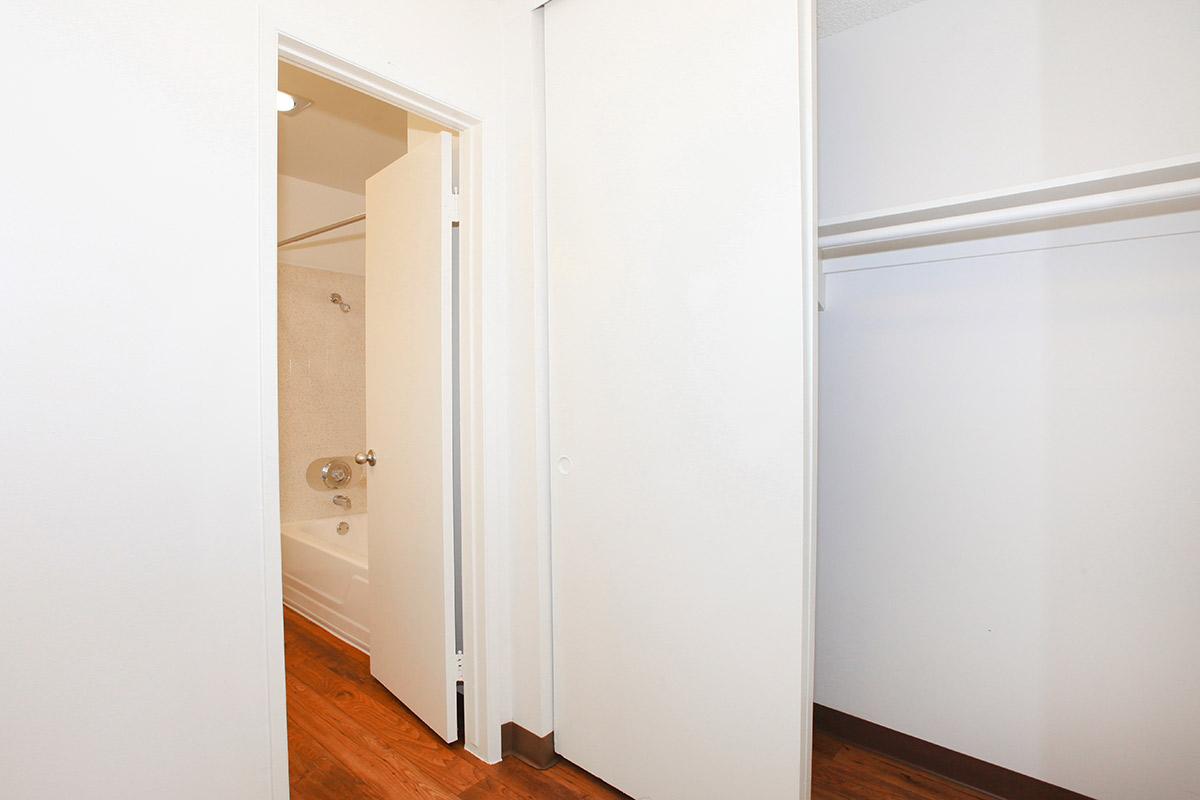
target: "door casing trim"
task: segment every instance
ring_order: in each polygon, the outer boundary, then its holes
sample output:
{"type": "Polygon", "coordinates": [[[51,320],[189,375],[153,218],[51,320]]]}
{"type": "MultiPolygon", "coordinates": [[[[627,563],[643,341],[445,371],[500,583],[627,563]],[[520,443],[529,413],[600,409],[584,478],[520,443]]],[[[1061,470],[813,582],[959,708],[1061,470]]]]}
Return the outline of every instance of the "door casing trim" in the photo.
{"type": "Polygon", "coordinates": [[[264,595],[268,715],[271,755],[271,797],[281,800],[289,798],[286,708],[286,682],[283,643],[281,560],[280,543],[277,348],[277,113],[275,107],[278,61],[285,61],[438,123],[459,134],[460,249],[459,254],[459,384],[462,563],[465,721],[462,732],[467,750],[489,764],[501,759],[501,721],[491,700],[503,693],[489,683],[489,676],[489,642],[497,642],[499,620],[487,611],[488,578],[493,568],[485,550],[484,481],[485,455],[483,422],[485,418],[484,323],[484,248],[479,226],[482,220],[484,119],[366,69],[280,29],[264,14],[260,20],[259,109],[260,216],[259,220],[260,362],[264,560],[264,595]]]}

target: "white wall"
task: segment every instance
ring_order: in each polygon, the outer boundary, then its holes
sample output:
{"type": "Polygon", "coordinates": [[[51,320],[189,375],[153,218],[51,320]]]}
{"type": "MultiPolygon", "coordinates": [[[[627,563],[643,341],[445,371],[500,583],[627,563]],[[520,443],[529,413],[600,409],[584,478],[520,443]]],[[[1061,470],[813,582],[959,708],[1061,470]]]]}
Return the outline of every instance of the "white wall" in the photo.
{"type": "MultiPolygon", "coordinates": [[[[1,632],[10,654],[1,661],[0,771],[8,795],[24,798],[262,798],[286,794],[286,775],[268,756],[284,752],[281,706],[268,706],[269,676],[280,670],[279,651],[266,644],[279,619],[263,613],[265,598],[278,598],[277,547],[269,535],[279,515],[263,475],[273,473],[274,371],[260,360],[263,336],[271,350],[274,320],[261,317],[275,291],[273,262],[262,267],[262,194],[270,190],[272,135],[259,127],[275,59],[266,42],[272,26],[485,119],[483,213],[488,282],[482,301],[492,405],[483,425],[493,459],[486,468],[489,560],[507,564],[509,492],[533,481],[510,479],[506,445],[510,350],[523,344],[505,328],[509,258],[506,120],[502,108],[499,6],[467,0],[355,0],[337,5],[291,0],[261,6],[235,2],[6,3],[0,26],[0,59],[13,80],[6,97],[5,148],[11,153],[4,184],[23,189],[0,197],[0,249],[8,303],[0,354],[6,372],[0,414],[6,458],[36,478],[5,482],[0,503],[6,551],[0,566],[1,632]]],[[[492,640],[487,655],[495,667],[487,701],[501,718],[509,713],[507,650],[492,640]]],[[[497,572],[488,590],[489,614],[507,616],[507,577],[497,572]]]]}
{"type": "MultiPolygon", "coordinates": [[[[817,702],[1103,800],[1136,797],[1189,800],[1200,793],[1194,743],[1200,735],[1200,685],[1191,666],[1200,658],[1200,598],[1195,577],[1200,511],[1190,484],[1200,469],[1200,429],[1192,419],[1200,397],[1200,275],[1200,219],[1195,214],[1139,220],[826,263],[826,308],[821,321],[821,479],[818,583],[817,702]]],[[[821,41],[822,218],[997,189],[1041,179],[1200,151],[1200,112],[1190,100],[1200,79],[1200,2],[927,1],[821,41]]]]}
{"type": "MultiPolygon", "coordinates": [[[[821,334],[821,481],[818,568],[817,702],[1102,800],[1192,800],[1200,790],[1195,744],[1200,733],[1200,583],[1200,504],[1193,486],[1200,471],[1200,270],[1200,232],[828,274],[821,334]]],[[[1183,229],[1200,230],[1200,213],[1183,229]]]]}
{"type": "Polygon", "coordinates": [[[821,219],[922,202],[1200,151],[1200,115],[1191,99],[1200,83],[1200,4],[1194,0],[1003,0],[928,0],[819,41],[821,219]]]}

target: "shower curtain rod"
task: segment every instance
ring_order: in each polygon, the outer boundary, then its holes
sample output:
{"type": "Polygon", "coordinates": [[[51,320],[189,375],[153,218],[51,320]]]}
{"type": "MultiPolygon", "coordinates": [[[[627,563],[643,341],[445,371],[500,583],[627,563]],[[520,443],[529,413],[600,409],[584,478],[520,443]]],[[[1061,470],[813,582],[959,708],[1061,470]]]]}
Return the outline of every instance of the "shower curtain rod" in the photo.
{"type": "Polygon", "coordinates": [[[282,247],[286,245],[310,238],[314,236],[361,221],[366,220],[366,214],[362,213],[354,216],[283,239],[278,242],[277,247],[282,247]]]}

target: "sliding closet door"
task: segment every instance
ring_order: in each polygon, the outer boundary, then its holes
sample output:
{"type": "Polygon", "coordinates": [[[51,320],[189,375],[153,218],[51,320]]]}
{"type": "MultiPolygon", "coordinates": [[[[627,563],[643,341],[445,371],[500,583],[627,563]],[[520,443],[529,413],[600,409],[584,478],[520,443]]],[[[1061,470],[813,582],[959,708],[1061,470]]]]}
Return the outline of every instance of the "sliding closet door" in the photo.
{"type": "Polygon", "coordinates": [[[805,535],[808,447],[805,432],[808,332],[813,308],[803,232],[800,54],[796,0],[653,0],[552,0],[546,8],[553,570],[554,578],[555,744],[559,753],[635,797],[657,800],[796,800],[807,785],[804,726],[808,622],[805,535]]]}

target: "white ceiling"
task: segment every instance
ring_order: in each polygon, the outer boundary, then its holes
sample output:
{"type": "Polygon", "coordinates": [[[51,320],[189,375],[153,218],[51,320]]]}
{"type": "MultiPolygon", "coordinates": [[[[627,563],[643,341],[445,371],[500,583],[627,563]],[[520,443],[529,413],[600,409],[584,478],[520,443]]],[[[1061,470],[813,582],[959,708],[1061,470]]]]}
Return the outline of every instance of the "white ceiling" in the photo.
{"type": "Polygon", "coordinates": [[[407,146],[407,113],[401,109],[291,65],[280,63],[279,68],[280,90],[312,100],[312,105],[295,115],[279,114],[279,173],[285,175],[362,195],[366,178],[403,155],[407,146]]]}
{"type": "Polygon", "coordinates": [[[863,24],[877,18],[901,10],[922,0],[817,0],[817,31],[820,38],[863,24]]]}

